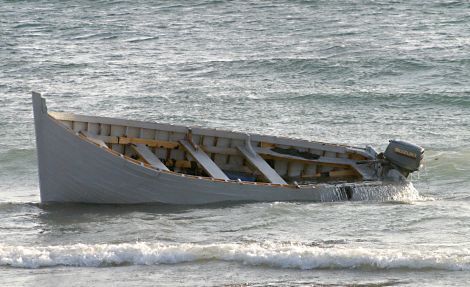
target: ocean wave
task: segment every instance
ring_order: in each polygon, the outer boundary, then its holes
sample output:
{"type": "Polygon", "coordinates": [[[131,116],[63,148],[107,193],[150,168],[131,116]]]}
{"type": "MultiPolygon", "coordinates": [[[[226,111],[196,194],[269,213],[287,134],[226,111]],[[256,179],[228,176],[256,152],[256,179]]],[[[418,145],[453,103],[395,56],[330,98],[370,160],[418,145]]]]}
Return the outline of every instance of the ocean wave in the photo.
{"type": "Polygon", "coordinates": [[[431,178],[435,180],[462,181],[468,182],[467,176],[470,171],[470,167],[467,162],[470,162],[470,148],[466,147],[462,148],[453,150],[444,150],[437,151],[433,150],[427,151],[424,164],[425,169],[422,171],[424,178],[431,178]]]}
{"type": "Polygon", "coordinates": [[[437,248],[426,250],[415,249],[411,250],[383,249],[342,247],[324,248],[301,245],[268,243],[262,244],[235,244],[209,244],[205,245],[191,244],[170,244],[137,242],[139,243],[107,244],[83,244],[37,247],[23,246],[0,245],[0,266],[8,266],[20,268],[35,268],[60,266],[83,267],[172,264],[203,261],[220,261],[235,262],[247,265],[308,270],[315,269],[406,269],[416,270],[430,269],[460,271],[458,270],[470,270],[470,250],[441,249],[437,248]]]}
{"type": "Polygon", "coordinates": [[[345,186],[341,185],[336,186],[332,189],[320,192],[321,202],[341,201],[345,200],[360,201],[389,202],[402,203],[412,203],[418,201],[427,201],[433,199],[421,196],[418,191],[414,186],[412,182],[400,183],[373,182],[375,183],[363,184],[352,184],[348,185],[353,191],[350,199],[345,191],[345,186]]]}
{"type": "Polygon", "coordinates": [[[420,195],[418,190],[414,186],[412,182],[408,182],[404,184],[394,184],[370,185],[359,185],[356,187],[354,187],[354,192],[351,200],[362,201],[378,201],[391,202],[410,203],[418,201],[427,201],[432,199],[420,195]]]}

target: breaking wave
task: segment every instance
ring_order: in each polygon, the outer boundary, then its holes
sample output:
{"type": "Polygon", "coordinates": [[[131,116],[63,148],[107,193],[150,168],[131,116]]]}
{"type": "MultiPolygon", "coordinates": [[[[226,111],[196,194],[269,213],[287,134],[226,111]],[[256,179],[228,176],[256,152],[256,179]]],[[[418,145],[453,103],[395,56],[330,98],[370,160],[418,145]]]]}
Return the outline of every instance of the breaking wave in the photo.
{"type": "Polygon", "coordinates": [[[187,262],[208,261],[224,261],[256,266],[261,265],[278,268],[309,269],[408,269],[417,270],[426,269],[449,270],[455,271],[462,270],[470,270],[470,250],[465,249],[457,251],[454,249],[438,248],[423,250],[405,250],[343,247],[325,248],[313,246],[289,244],[268,243],[262,244],[207,244],[209,245],[146,243],[105,244],[96,244],[92,245],[82,244],[55,246],[35,247],[0,245],[0,266],[8,266],[20,268],[34,268],[60,266],[93,267],[129,265],[142,265],[175,264],[187,262]]]}
{"type": "Polygon", "coordinates": [[[417,201],[422,201],[433,200],[430,198],[421,196],[418,191],[414,186],[412,182],[400,183],[379,183],[361,184],[355,184],[337,185],[331,189],[326,189],[320,193],[321,202],[352,200],[353,201],[375,201],[386,202],[390,201],[395,202],[411,203],[417,201]]]}
{"type": "Polygon", "coordinates": [[[418,191],[411,182],[408,182],[404,184],[387,184],[376,186],[360,186],[356,188],[353,196],[353,200],[370,200],[389,201],[393,201],[410,202],[424,200],[424,198],[420,195],[418,191]]]}

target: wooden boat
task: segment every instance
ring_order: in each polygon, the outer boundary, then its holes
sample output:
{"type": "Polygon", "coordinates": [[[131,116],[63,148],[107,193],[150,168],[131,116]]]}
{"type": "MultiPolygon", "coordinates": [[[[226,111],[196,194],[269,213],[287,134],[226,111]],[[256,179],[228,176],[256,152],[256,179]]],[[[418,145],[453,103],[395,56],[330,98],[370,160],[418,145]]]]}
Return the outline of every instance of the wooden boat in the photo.
{"type": "Polygon", "coordinates": [[[386,181],[405,182],[409,174],[419,169],[424,150],[418,146],[400,141],[391,141],[385,153],[377,153],[370,145],[364,148],[271,136],[183,126],[47,111],[46,102],[39,93],[32,93],[36,135],[41,198],[42,202],[69,202],[126,204],[149,203],[184,204],[202,204],[227,201],[315,201],[355,199],[356,190],[362,186],[381,185],[386,181]]]}

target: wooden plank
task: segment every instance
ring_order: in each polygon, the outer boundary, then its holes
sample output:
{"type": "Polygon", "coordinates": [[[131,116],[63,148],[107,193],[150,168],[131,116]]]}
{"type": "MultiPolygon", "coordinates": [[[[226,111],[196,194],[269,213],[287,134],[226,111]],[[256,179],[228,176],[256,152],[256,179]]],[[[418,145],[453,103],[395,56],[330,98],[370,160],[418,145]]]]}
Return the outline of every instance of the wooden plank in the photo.
{"type": "Polygon", "coordinates": [[[232,148],[235,153],[234,155],[230,155],[228,160],[228,164],[236,166],[243,166],[245,161],[244,157],[240,155],[238,150],[236,147],[244,144],[244,141],[242,140],[232,140],[230,144],[231,150],[232,148]]]}
{"type": "Polygon", "coordinates": [[[242,146],[238,146],[237,148],[248,161],[270,182],[276,184],[287,184],[282,177],[277,174],[275,170],[269,166],[269,164],[260,156],[256,153],[250,152],[247,148],[242,146]]]}
{"type": "Polygon", "coordinates": [[[237,149],[228,147],[229,148],[224,147],[208,146],[199,146],[207,153],[212,153],[228,155],[238,155],[239,153],[237,149]]]}
{"type": "MultiPolygon", "coordinates": [[[[227,162],[228,157],[227,155],[218,153],[214,153],[212,156],[212,159],[213,157],[215,163],[218,165],[226,164],[228,161],[227,162]]],[[[217,138],[216,148],[228,148],[230,145],[230,139],[226,138],[217,138]]]]}
{"type": "Polygon", "coordinates": [[[87,123],[87,132],[88,132],[92,134],[99,134],[99,124],[93,123],[87,123]]]}
{"type": "Polygon", "coordinates": [[[155,156],[152,152],[146,145],[142,144],[133,144],[132,147],[145,161],[153,167],[158,169],[160,170],[164,170],[169,171],[169,169],[161,162],[159,158],[155,156]]]}
{"type": "Polygon", "coordinates": [[[315,164],[307,164],[307,166],[304,170],[304,172],[302,176],[306,176],[307,177],[311,176],[315,176],[317,172],[317,165],[315,164]]]}
{"type": "Polygon", "coordinates": [[[287,175],[287,173],[289,161],[284,159],[274,159],[273,157],[274,161],[274,169],[281,177],[287,175]]]}
{"type": "Polygon", "coordinates": [[[270,156],[274,158],[279,158],[291,160],[299,161],[307,163],[330,164],[336,166],[350,166],[354,164],[354,161],[344,158],[336,158],[324,157],[322,156],[317,159],[309,159],[298,156],[288,155],[275,152],[268,148],[263,148],[253,147],[254,151],[257,153],[270,156]]]}
{"type": "MultiPolygon", "coordinates": [[[[169,132],[159,130],[155,130],[155,135],[153,138],[154,140],[161,141],[168,141],[169,137],[169,132]]],[[[164,158],[167,160],[169,160],[170,152],[168,152],[168,149],[164,148],[156,147],[155,150],[155,154],[160,158],[164,158]]]]}
{"type": "Polygon", "coordinates": [[[299,177],[303,171],[304,165],[303,163],[296,161],[291,161],[289,164],[287,173],[289,177],[299,177]]]}
{"type": "MultiPolygon", "coordinates": [[[[358,176],[358,173],[354,170],[350,169],[352,170],[329,171],[328,173],[328,177],[331,178],[340,178],[358,176]]],[[[317,174],[309,175],[303,175],[300,177],[306,179],[313,178],[318,178],[322,177],[322,173],[315,173],[317,174]]]]}
{"type": "Polygon", "coordinates": [[[179,142],[184,148],[202,167],[211,177],[226,180],[230,180],[225,174],[210,158],[202,149],[193,147],[191,143],[186,140],[180,140],[179,142]]]}
{"type": "Polygon", "coordinates": [[[151,139],[135,138],[123,137],[119,137],[119,143],[122,144],[144,144],[150,147],[164,148],[171,149],[177,148],[179,145],[179,143],[170,141],[156,140],[151,139]]]}
{"type": "MultiPolygon", "coordinates": [[[[110,130],[110,135],[119,137],[124,135],[126,127],[125,126],[115,125],[111,125],[110,130]]],[[[125,147],[119,144],[112,144],[111,147],[111,149],[118,152],[124,155],[125,147]]]]}
{"type": "Polygon", "coordinates": [[[71,121],[59,120],[59,122],[68,128],[71,129],[73,128],[73,122],[71,121]]]}
{"type": "Polygon", "coordinates": [[[106,124],[100,124],[100,132],[98,134],[105,136],[110,136],[110,134],[111,126],[106,124]]]}
{"type": "MultiPolygon", "coordinates": [[[[187,134],[190,134],[188,130],[187,133],[174,132],[170,132],[169,137],[169,141],[174,142],[178,142],[179,140],[183,140],[186,138],[187,134]]],[[[170,158],[177,160],[184,160],[185,158],[185,152],[179,149],[171,149],[170,152],[170,158]]]]}
{"type": "Polygon", "coordinates": [[[191,162],[186,160],[177,160],[175,161],[174,162],[174,166],[178,168],[191,168],[191,162]]]}
{"type": "Polygon", "coordinates": [[[141,132],[141,134],[140,138],[150,139],[154,139],[155,137],[155,130],[147,129],[143,128],[141,132]]]}
{"type": "Polygon", "coordinates": [[[141,128],[131,127],[132,126],[127,126],[125,130],[125,136],[129,138],[141,138],[141,128]]]}
{"type": "Polygon", "coordinates": [[[84,122],[79,122],[77,121],[73,123],[73,130],[76,132],[82,131],[86,131],[87,129],[88,123],[84,122]]]}
{"type": "Polygon", "coordinates": [[[271,148],[275,147],[275,144],[267,142],[260,142],[260,147],[265,148],[271,148]]]}

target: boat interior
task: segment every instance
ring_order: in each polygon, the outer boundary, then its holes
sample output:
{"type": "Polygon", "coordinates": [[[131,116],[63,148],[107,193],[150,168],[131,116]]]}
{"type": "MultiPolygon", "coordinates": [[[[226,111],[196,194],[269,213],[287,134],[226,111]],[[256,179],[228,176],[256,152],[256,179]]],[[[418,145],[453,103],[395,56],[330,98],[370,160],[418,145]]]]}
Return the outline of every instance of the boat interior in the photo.
{"type": "Polygon", "coordinates": [[[49,112],[49,116],[77,136],[127,160],[158,171],[179,174],[183,176],[196,176],[203,179],[230,181],[252,184],[289,185],[300,185],[329,182],[352,182],[366,180],[369,172],[362,162],[367,162],[372,156],[363,149],[354,147],[286,138],[195,127],[191,128],[183,126],[100,117],[78,115],[69,113],[49,112]]]}

